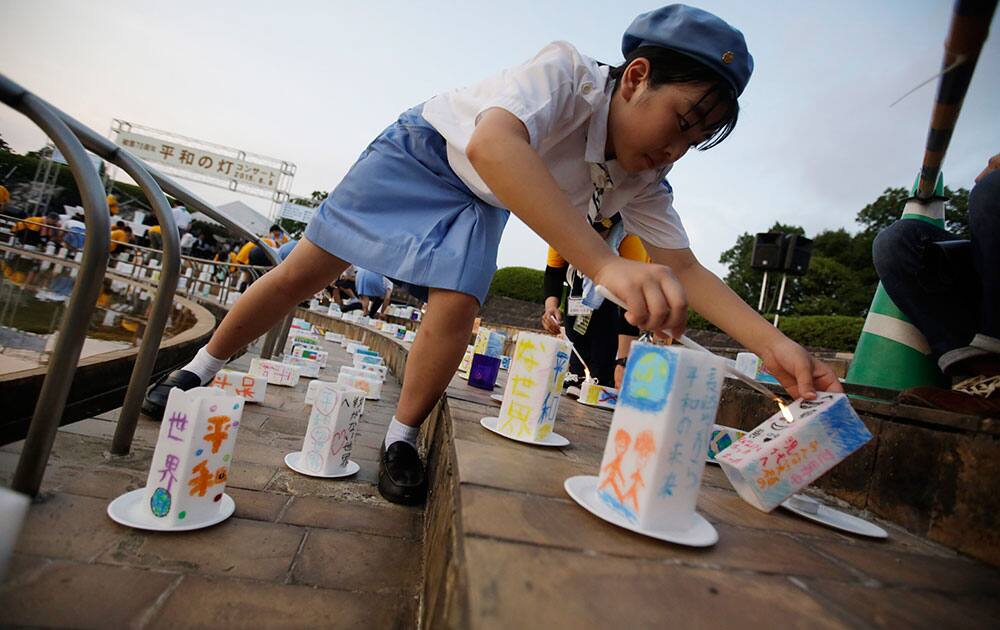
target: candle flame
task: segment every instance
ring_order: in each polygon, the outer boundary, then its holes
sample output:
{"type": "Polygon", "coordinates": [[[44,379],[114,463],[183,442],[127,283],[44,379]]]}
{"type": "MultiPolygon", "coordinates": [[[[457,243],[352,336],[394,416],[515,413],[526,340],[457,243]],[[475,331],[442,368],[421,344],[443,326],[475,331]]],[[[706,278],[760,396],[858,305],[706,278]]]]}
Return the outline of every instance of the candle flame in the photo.
{"type": "Polygon", "coordinates": [[[788,407],[779,399],[775,399],[783,416],[786,422],[790,423],[794,423],[794,418],[788,407]]]}

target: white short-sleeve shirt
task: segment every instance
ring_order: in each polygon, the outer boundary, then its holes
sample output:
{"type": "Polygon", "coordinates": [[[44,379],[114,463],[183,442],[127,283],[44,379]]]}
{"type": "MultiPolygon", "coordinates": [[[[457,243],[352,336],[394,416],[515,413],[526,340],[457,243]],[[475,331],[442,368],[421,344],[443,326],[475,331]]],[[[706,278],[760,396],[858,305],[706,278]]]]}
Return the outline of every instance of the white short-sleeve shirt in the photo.
{"type": "Polygon", "coordinates": [[[504,71],[475,85],[438,95],[425,103],[422,113],[425,119],[446,139],[449,165],[475,195],[491,205],[503,206],[471,165],[465,152],[480,115],[490,108],[504,108],[522,121],[528,131],[531,146],[536,150],[573,206],[585,217],[594,191],[590,163],[604,163],[615,186],[604,193],[600,208],[600,218],[608,218],[620,212],[626,231],[655,246],[670,249],[687,248],[689,242],[680,218],[674,208],[672,191],[665,177],[670,168],[627,174],[615,160],[606,161],[604,156],[607,133],[607,122],[613,86],[608,77],[609,68],[581,54],[568,42],[553,42],[524,64],[504,71]]]}

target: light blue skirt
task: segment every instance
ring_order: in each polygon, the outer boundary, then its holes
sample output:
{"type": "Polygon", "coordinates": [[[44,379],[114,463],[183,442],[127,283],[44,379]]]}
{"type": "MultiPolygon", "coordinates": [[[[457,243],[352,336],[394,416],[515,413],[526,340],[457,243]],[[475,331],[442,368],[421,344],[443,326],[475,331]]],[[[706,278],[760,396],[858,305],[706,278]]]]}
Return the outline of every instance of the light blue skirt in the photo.
{"type": "Polygon", "coordinates": [[[365,150],[338,186],[331,192],[307,227],[305,237],[322,249],[344,260],[384,275],[405,286],[418,298],[426,300],[428,288],[442,288],[469,294],[483,302],[496,269],[497,249],[510,212],[477,198],[452,170],[447,161],[445,140],[421,115],[422,105],[406,111],[365,150]]]}

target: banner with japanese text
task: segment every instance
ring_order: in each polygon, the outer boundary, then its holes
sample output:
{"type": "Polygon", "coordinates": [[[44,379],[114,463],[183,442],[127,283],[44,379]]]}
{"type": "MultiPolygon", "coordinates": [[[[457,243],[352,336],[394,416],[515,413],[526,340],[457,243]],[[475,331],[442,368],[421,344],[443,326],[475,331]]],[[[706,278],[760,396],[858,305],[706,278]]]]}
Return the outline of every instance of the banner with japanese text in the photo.
{"type": "Polygon", "coordinates": [[[273,191],[277,189],[281,173],[280,169],[239,159],[234,156],[228,156],[191,146],[187,146],[171,140],[164,140],[119,129],[115,142],[137,157],[152,163],[162,164],[173,168],[232,183],[236,185],[244,185],[273,191]]]}

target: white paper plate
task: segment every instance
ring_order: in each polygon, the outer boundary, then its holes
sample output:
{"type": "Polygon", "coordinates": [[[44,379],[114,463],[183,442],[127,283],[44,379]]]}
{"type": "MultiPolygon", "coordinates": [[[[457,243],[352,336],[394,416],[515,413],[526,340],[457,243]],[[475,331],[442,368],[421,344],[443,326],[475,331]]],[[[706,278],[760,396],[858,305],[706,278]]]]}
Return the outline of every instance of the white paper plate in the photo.
{"type": "Polygon", "coordinates": [[[606,410],[613,411],[615,410],[615,406],[611,406],[599,404],[594,404],[588,403],[579,398],[578,397],[576,402],[585,406],[606,410]]]}
{"type": "Polygon", "coordinates": [[[537,446],[554,447],[560,447],[569,445],[570,441],[566,438],[552,431],[545,439],[538,441],[511,436],[501,432],[497,429],[498,417],[483,417],[480,423],[483,427],[492,432],[505,438],[515,441],[537,446]]]}
{"type": "Polygon", "coordinates": [[[350,459],[347,465],[342,471],[331,474],[322,474],[309,471],[299,466],[299,460],[301,455],[300,451],[287,453],[284,459],[287,466],[294,471],[307,476],[322,478],[340,478],[350,476],[356,474],[360,469],[360,465],[350,459]]]}
{"type": "Polygon", "coordinates": [[[145,488],[140,488],[119,496],[108,505],[107,513],[110,518],[119,524],[133,528],[154,531],[188,531],[205,528],[219,523],[227,519],[235,512],[235,502],[228,494],[224,494],[220,501],[218,514],[201,522],[185,521],[178,525],[171,526],[167,520],[158,518],[150,513],[145,497],[145,488]]]}
{"type": "Polygon", "coordinates": [[[797,494],[782,502],[782,507],[800,516],[827,526],[854,534],[870,537],[883,539],[888,538],[888,533],[882,528],[865,520],[835,509],[805,495],[797,494]]]}
{"type": "Polygon", "coordinates": [[[568,478],[564,483],[564,488],[571,498],[589,512],[607,522],[636,533],[653,538],[677,544],[694,547],[704,547],[714,545],[718,540],[717,531],[709,522],[696,512],[694,514],[694,524],[686,530],[644,529],[633,523],[629,522],[626,518],[603,502],[597,494],[598,476],[581,475],[568,478]]]}
{"type": "Polygon", "coordinates": [[[501,394],[493,394],[490,396],[491,400],[492,400],[502,404],[503,400],[503,395],[501,394]]]}

